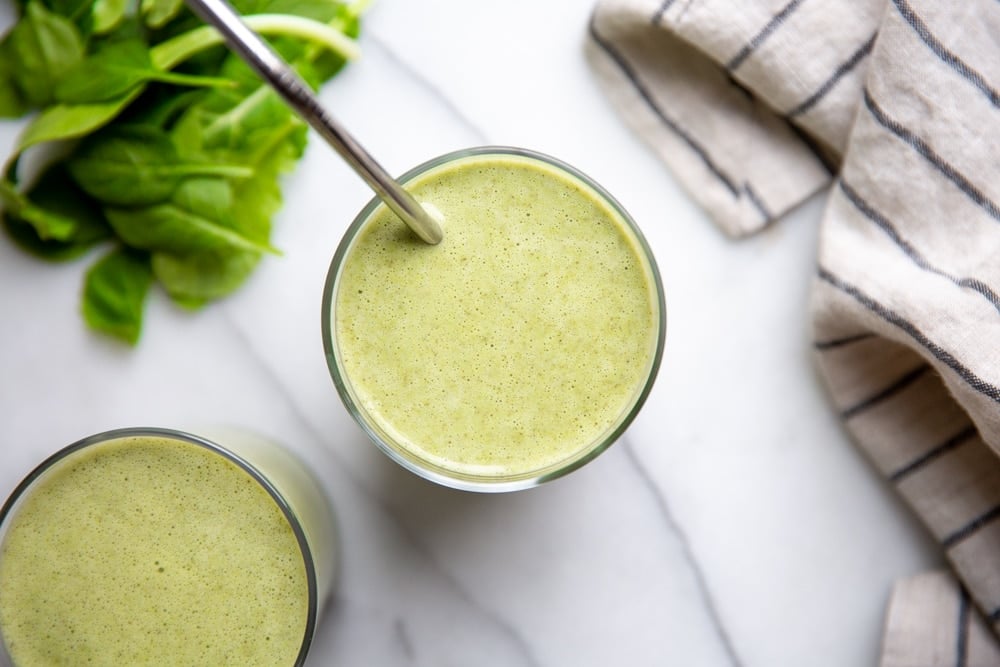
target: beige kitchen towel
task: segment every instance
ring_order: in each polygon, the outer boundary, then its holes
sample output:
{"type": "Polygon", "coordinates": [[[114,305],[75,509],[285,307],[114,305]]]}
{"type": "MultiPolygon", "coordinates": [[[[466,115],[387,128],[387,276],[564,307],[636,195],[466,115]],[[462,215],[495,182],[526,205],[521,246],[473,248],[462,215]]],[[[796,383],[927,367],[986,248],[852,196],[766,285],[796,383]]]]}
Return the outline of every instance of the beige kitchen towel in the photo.
{"type": "Polygon", "coordinates": [[[941,544],[961,584],[942,578],[901,584],[892,595],[882,665],[1000,665],[995,649],[971,652],[970,635],[957,627],[1000,626],[1000,94],[1000,0],[601,0],[591,20],[588,53],[611,99],[721,227],[736,236],[756,231],[829,184],[812,302],[816,355],[834,403],[859,445],[941,544]],[[950,652],[942,650],[941,637],[954,637],[950,652]],[[954,603],[962,599],[966,589],[973,606],[954,603]]]}
{"type": "Polygon", "coordinates": [[[972,613],[969,597],[957,584],[949,571],[934,571],[902,580],[896,584],[888,614],[886,640],[883,648],[882,667],[917,667],[923,665],[952,665],[978,667],[1000,664],[1000,647],[981,615],[972,613]]]}

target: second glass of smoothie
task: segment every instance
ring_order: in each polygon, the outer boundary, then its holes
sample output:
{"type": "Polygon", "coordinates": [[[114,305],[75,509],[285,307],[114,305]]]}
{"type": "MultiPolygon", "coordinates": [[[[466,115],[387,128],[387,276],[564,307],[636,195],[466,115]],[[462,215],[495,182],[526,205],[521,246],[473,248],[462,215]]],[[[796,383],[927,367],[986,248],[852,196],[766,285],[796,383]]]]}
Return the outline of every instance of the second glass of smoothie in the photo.
{"type": "Polygon", "coordinates": [[[0,511],[0,665],[230,665],[267,667],[303,664],[334,575],[336,547],[332,512],[318,481],[288,450],[253,434],[231,430],[220,432],[218,442],[167,428],[120,429],[89,437],[57,452],[39,466],[16,489],[0,511]]]}
{"type": "Polygon", "coordinates": [[[531,487],[576,469],[609,447],[632,421],[650,390],[660,362],[665,335],[665,306],[662,286],[652,253],[631,217],[603,188],[575,169],[551,157],[518,148],[484,147],[450,153],[415,168],[400,179],[417,200],[440,216],[445,239],[436,247],[422,243],[378,200],[371,201],[350,227],[332,260],[323,300],[323,340],[333,380],[348,410],[376,444],[395,461],[427,479],[455,488],[478,491],[507,491],[531,487]]]}

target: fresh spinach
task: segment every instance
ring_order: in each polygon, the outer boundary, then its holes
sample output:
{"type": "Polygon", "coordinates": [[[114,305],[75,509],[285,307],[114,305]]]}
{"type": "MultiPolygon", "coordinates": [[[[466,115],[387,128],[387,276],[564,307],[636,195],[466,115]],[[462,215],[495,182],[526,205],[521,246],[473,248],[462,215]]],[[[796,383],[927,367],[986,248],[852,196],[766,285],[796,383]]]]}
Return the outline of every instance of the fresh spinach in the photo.
{"type": "Polygon", "coordinates": [[[185,180],[168,202],[140,208],[125,208],[105,207],[105,213],[112,228],[127,245],[152,251],[159,250],[179,254],[209,250],[217,252],[246,251],[277,253],[267,242],[254,239],[240,227],[241,223],[233,214],[233,201],[232,186],[223,178],[190,178],[185,180]]]}
{"type": "Polygon", "coordinates": [[[10,74],[28,105],[37,106],[49,103],[55,86],[67,72],[83,59],[84,53],[83,39],[75,24],[64,16],[51,12],[37,0],[33,0],[27,4],[25,15],[12,30],[5,41],[11,64],[15,64],[10,74]]]}
{"type": "Polygon", "coordinates": [[[14,66],[9,53],[8,42],[0,43],[0,118],[17,118],[24,114],[28,107],[18,86],[13,77],[14,66]]]}
{"type": "Polygon", "coordinates": [[[159,28],[163,26],[176,16],[183,6],[183,0],[141,0],[140,9],[145,24],[153,28],[159,28]]]}
{"type": "MultiPolygon", "coordinates": [[[[237,57],[226,53],[215,30],[203,25],[177,0],[25,0],[19,21],[0,42],[0,116],[17,116],[36,108],[39,112],[19,138],[0,179],[3,226],[10,238],[26,251],[49,260],[71,259],[109,238],[119,247],[96,262],[86,274],[82,311],[88,326],[134,344],[140,335],[144,302],[152,282],[159,282],[173,301],[185,308],[198,308],[239,288],[265,255],[278,253],[270,243],[272,217],[281,206],[280,175],[292,169],[305,150],[306,126],[237,57]],[[43,168],[40,177],[25,187],[17,181],[21,154],[54,141],[64,146],[63,157],[43,168]]],[[[365,0],[348,5],[336,0],[235,0],[234,5],[315,88],[335,74],[357,52],[353,42],[365,0]]]]}
{"type": "Polygon", "coordinates": [[[152,269],[155,276],[176,303],[190,309],[198,308],[210,301],[226,296],[239,287],[255,268],[261,257],[261,253],[252,251],[203,251],[181,254],[162,252],[154,253],[152,257],[152,269]]]}
{"type": "Polygon", "coordinates": [[[91,9],[92,29],[93,33],[98,34],[108,33],[118,26],[125,17],[128,6],[128,0],[95,0],[91,9]]]}
{"type": "Polygon", "coordinates": [[[156,127],[139,125],[114,128],[88,136],[68,162],[68,168],[81,188],[96,199],[114,206],[137,206],[159,203],[169,198],[186,179],[198,176],[215,176],[241,179],[253,176],[250,167],[237,164],[228,165],[209,161],[203,157],[201,161],[188,161],[181,158],[168,134],[156,127]]]}
{"type": "Polygon", "coordinates": [[[31,147],[41,143],[79,138],[102,127],[112,120],[140,95],[141,89],[136,89],[126,94],[106,102],[87,104],[59,104],[45,108],[27,127],[18,139],[12,160],[31,147]]]}
{"type": "Polygon", "coordinates": [[[156,81],[183,86],[226,86],[234,83],[224,78],[194,75],[164,71],[153,66],[148,49],[141,39],[133,38],[113,42],[82,61],[65,75],[56,86],[53,95],[56,101],[71,104],[82,104],[112,100],[130,92],[142,84],[156,81]]]}
{"type": "Polygon", "coordinates": [[[80,189],[62,164],[56,164],[48,169],[24,196],[24,206],[19,209],[7,207],[3,214],[3,224],[10,237],[22,248],[34,255],[47,260],[60,261],[74,258],[84,253],[95,244],[110,237],[112,233],[99,206],[80,189]]]}
{"type": "Polygon", "coordinates": [[[85,320],[93,329],[116,337],[132,344],[139,340],[145,300],[153,279],[148,255],[128,248],[118,248],[102,258],[88,270],[85,280],[82,310],[85,320]]]}

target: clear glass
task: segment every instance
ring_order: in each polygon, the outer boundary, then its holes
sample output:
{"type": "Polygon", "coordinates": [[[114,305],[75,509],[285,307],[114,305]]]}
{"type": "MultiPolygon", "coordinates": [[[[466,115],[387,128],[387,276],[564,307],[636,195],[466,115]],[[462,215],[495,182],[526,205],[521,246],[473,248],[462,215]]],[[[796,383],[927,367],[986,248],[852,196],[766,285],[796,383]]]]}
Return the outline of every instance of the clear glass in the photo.
{"type": "Polygon", "coordinates": [[[505,146],[485,146],[456,151],[433,159],[409,171],[399,179],[404,185],[441,166],[473,157],[492,156],[514,156],[536,161],[557,170],[602,200],[621,217],[646,263],[649,283],[655,293],[653,307],[656,326],[655,347],[651,354],[645,381],[635,394],[630,407],[621,414],[618,420],[595,441],[582,446],[576,455],[550,466],[523,474],[503,476],[465,474],[442,467],[423,458],[398,444],[377,419],[367,412],[358,400],[342,362],[336,334],[335,309],[342,270],[356,238],[378,208],[384,206],[377,198],[373,198],[358,215],[348,229],[335,253],[327,276],[322,305],[322,333],[325,352],[330,372],[341,399],[351,415],[379,448],[393,460],[407,469],[431,481],[457,489],[481,492],[504,492],[530,488],[569,473],[595,458],[619,438],[636,416],[650,392],[659,368],[666,334],[666,307],[663,287],[653,254],[636,223],[621,205],[603,188],[593,180],[571,166],[552,157],[525,149],[505,146]]]}
{"type": "MultiPolygon", "coordinates": [[[[310,647],[318,620],[331,590],[338,563],[335,535],[336,531],[332,509],[319,482],[297,458],[286,449],[253,433],[233,428],[215,429],[216,441],[176,430],[159,428],[130,428],[108,431],[85,438],[60,450],[38,465],[15,489],[0,510],[0,546],[4,540],[21,504],[31,495],[32,491],[73,454],[90,447],[136,438],[169,439],[202,447],[231,461],[260,485],[274,501],[292,529],[302,555],[308,588],[308,606],[306,626],[295,665],[303,665],[310,647]]],[[[13,664],[5,644],[0,626],[0,665],[8,666],[13,664]]]]}

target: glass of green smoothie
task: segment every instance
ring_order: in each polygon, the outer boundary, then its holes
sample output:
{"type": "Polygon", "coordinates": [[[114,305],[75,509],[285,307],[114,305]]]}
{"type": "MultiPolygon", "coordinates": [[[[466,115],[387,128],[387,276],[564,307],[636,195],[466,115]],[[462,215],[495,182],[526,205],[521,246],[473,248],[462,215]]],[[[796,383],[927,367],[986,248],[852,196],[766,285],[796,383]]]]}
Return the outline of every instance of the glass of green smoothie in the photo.
{"type": "Polygon", "coordinates": [[[421,204],[439,216],[445,239],[434,247],[421,242],[378,200],[373,198],[349,227],[332,260],[323,297],[322,324],[325,352],[333,381],[347,409],[377,446],[402,466],[434,482],[470,491],[510,491],[532,487],[577,469],[609,447],[633,420],[651,389],[662,355],[666,326],[664,293],[653,255],[635,222],[610,194],[586,175],[554,158],[518,147],[480,147],[449,153],[414,168],[399,179],[421,204]]]}
{"type": "Polygon", "coordinates": [[[80,440],[49,457],[21,482],[0,512],[0,663],[25,667],[59,664],[142,665],[302,665],[334,576],[335,548],[332,510],[318,482],[290,452],[251,433],[225,430],[217,442],[172,429],[138,428],[110,431],[80,440]]]}

